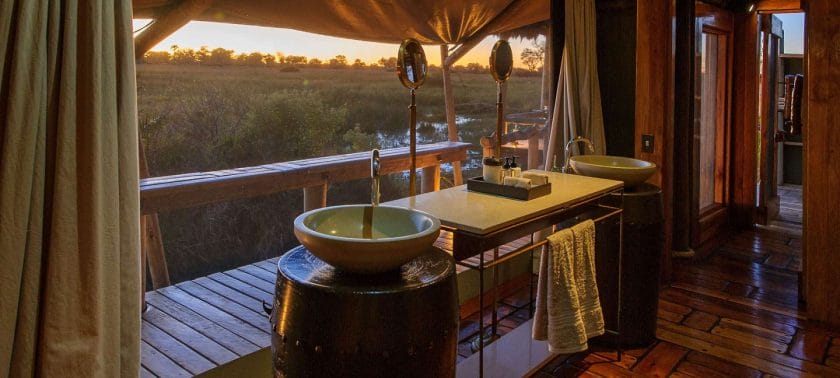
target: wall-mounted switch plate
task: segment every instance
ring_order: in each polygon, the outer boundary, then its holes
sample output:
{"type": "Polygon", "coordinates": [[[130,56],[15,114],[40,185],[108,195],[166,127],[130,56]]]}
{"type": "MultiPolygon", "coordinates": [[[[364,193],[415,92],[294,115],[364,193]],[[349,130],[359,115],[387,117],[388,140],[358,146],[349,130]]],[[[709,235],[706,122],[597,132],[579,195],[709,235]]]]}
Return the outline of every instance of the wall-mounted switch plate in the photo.
{"type": "Polygon", "coordinates": [[[649,153],[653,153],[654,151],[654,136],[649,134],[643,134],[642,137],[642,152],[649,153]]]}

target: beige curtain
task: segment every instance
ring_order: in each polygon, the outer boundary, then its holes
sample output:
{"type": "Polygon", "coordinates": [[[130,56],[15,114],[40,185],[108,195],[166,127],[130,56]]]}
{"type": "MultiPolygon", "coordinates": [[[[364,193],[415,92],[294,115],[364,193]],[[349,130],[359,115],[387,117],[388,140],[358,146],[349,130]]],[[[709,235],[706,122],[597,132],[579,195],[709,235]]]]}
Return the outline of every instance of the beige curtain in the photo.
{"type": "Polygon", "coordinates": [[[131,22],[131,2],[124,0],[0,0],[0,376],[91,376],[100,377],[137,376],[139,372],[140,292],[139,213],[136,94],[131,22]]]}
{"type": "Polygon", "coordinates": [[[550,161],[557,155],[558,166],[562,163],[563,151],[566,142],[578,136],[582,136],[592,141],[596,154],[606,154],[602,109],[597,67],[596,32],[596,20],[594,0],[565,0],[565,42],[553,113],[549,145],[546,152],[546,161],[550,161]]]}

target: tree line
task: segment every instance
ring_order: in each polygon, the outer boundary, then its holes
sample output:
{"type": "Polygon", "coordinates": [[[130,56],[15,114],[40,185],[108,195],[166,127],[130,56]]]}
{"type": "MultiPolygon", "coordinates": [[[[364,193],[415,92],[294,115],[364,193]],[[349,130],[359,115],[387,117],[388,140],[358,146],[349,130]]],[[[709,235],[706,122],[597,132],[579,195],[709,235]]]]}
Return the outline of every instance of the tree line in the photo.
{"type": "MultiPolygon", "coordinates": [[[[383,69],[389,71],[395,70],[397,65],[396,57],[382,57],[375,62],[369,63],[357,58],[350,62],[346,56],[339,54],[332,58],[325,60],[298,55],[287,55],[281,52],[269,53],[258,52],[242,53],[237,53],[233,50],[220,47],[211,49],[205,45],[198,49],[186,48],[174,45],[167,51],[148,51],[144,55],[140,63],[151,64],[167,64],[190,65],[219,66],[281,67],[291,70],[296,70],[300,68],[365,69],[383,69]]],[[[475,62],[464,65],[456,65],[451,69],[456,72],[479,73],[486,73],[489,67],[475,62]]],[[[529,71],[538,71],[537,66],[526,60],[523,52],[522,60],[527,64],[529,71]]],[[[437,67],[430,65],[432,69],[437,67]]],[[[531,61],[537,60],[533,57],[531,61]]]]}

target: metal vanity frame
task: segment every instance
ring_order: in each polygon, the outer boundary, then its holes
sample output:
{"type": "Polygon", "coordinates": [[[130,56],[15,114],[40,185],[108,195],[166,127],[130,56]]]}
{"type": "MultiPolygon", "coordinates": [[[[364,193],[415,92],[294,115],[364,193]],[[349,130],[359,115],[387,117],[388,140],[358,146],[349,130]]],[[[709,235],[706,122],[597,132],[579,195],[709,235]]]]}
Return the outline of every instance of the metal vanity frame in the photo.
{"type": "MultiPolygon", "coordinates": [[[[479,376],[484,377],[484,338],[485,328],[483,320],[485,304],[484,296],[485,290],[484,270],[492,268],[493,284],[491,295],[493,300],[491,328],[493,337],[497,336],[498,318],[497,312],[498,294],[498,266],[503,263],[525,253],[531,253],[532,258],[534,250],[547,244],[547,240],[534,241],[534,233],[550,228],[558,224],[574,220],[576,222],[591,218],[596,224],[614,217],[618,217],[618,268],[615,322],[616,328],[620,327],[621,293],[621,268],[623,249],[623,187],[619,181],[615,186],[596,194],[574,201],[567,206],[561,206],[547,212],[534,213],[507,226],[482,234],[472,232],[453,226],[449,220],[429,210],[429,212],[441,220],[443,230],[453,232],[452,253],[457,265],[478,271],[479,279],[479,329],[478,334],[479,376]],[[531,240],[530,244],[500,255],[500,246],[530,235],[531,240]],[[587,217],[588,213],[598,210],[607,213],[593,217],[587,217]],[[465,261],[477,255],[479,260],[478,265],[465,261]],[[485,257],[485,252],[493,250],[492,258],[485,257]]],[[[534,290],[531,282],[529,311],[532,318],[534,310],[534,290]]],[[[616,337],[616,345],[619,345],[620,329],[613,329],[605,332],[616,337]]],[[[533,258],[529,263],[529,273],[533,274],[533,258]]],[[[500,200],[522,202],[518,200],[499,197],[500,200]]],[[[617,358],[621,359],[622,351],[617,347],[617,358]]],[[[458,191],[460,187],[446,189],[458,191]]]]}

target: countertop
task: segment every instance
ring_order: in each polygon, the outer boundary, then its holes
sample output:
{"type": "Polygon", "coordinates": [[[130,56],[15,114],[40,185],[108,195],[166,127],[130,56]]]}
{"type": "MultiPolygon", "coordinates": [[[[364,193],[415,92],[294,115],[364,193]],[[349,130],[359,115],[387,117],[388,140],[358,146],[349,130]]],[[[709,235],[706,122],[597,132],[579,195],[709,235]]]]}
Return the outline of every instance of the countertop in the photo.
{"type": "Polygon", "coordinates": [[[568,174],[532,170],[532,172],[547,173],[553,189],[549,195],[526,201],[477,192],[469,191],[465,185],[382,203],[384,205],[406,207],[426,212],[440,219],[443,225],[480,235],[487,234],[497,230],[563,207],[567,208],[622,187],[623,183],[618,181],[568,174]]]}

